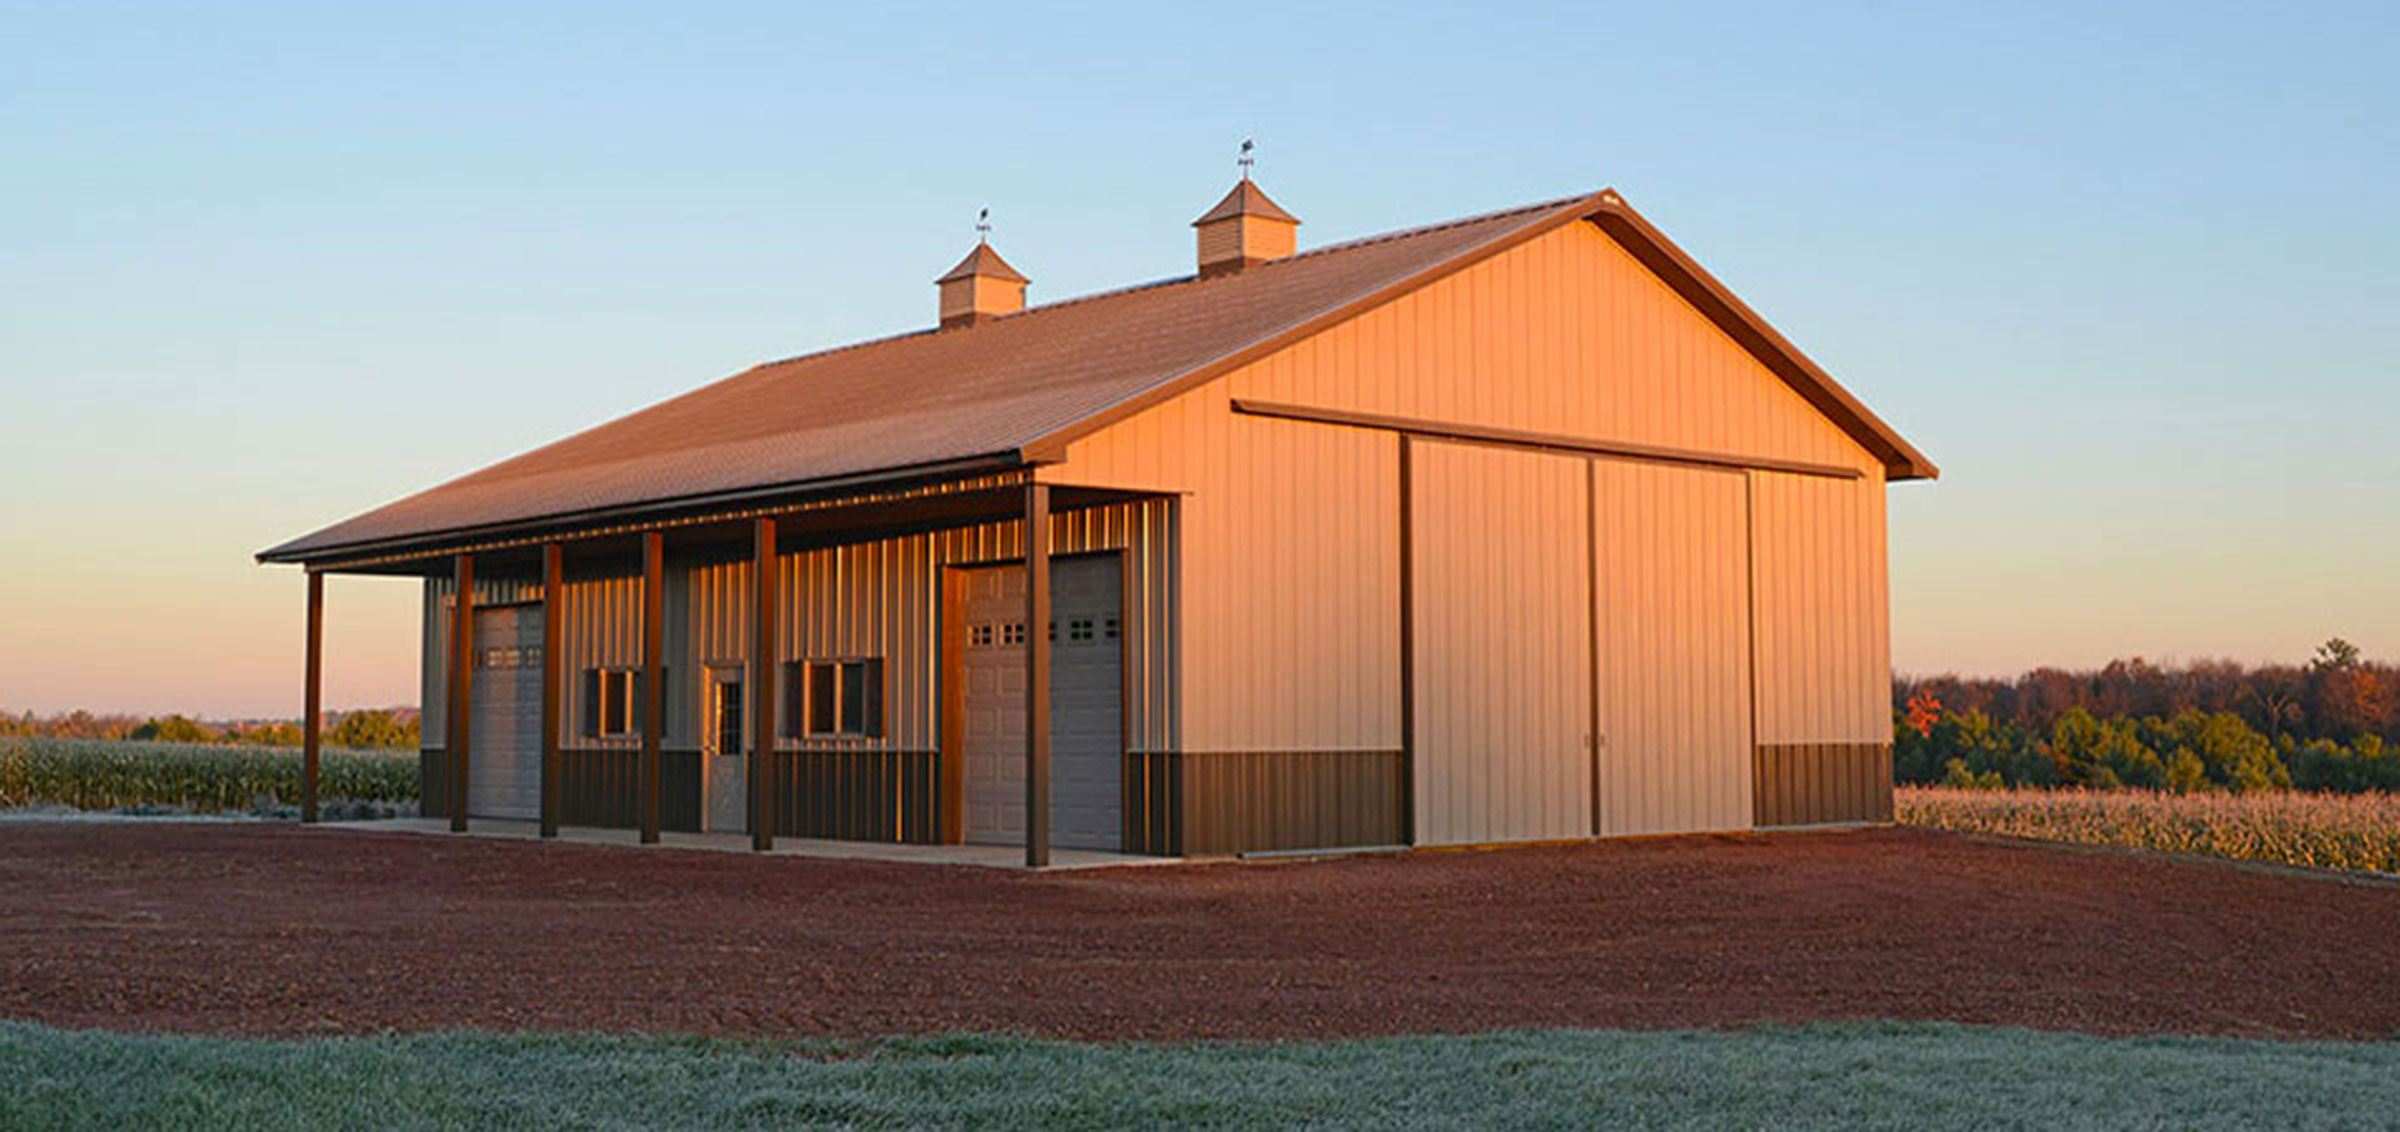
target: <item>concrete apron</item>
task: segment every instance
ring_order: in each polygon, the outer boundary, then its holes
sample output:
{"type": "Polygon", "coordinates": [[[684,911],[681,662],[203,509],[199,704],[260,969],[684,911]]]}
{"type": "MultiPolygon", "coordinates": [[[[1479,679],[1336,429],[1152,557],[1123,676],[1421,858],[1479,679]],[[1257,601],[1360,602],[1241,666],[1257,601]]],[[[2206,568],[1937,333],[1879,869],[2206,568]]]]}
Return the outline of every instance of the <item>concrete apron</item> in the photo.
{"type": "MultiPolygon", "coordinates": [[[[638,830],[564,826],[555,840],[565,844],[726,852],[754,855],[1015,869],[1025,869],[1022,845],[926,845],[787,837],[777,836],[774,849],[760,855],[753,850],[747,834],[663,831],[658,846],[640,846],[638,830]]],[[[1183,859],[1053,847],[1047,871],[1181,864],[1183,859]]],[[[445,818],[401,818],[393,819],[322,823],[322,828],[352,831],[454,836],[445,818]]],[[[538,823],[531,821],[473,818],[465,836],[503,840],[540,841],[538,823]]]]}

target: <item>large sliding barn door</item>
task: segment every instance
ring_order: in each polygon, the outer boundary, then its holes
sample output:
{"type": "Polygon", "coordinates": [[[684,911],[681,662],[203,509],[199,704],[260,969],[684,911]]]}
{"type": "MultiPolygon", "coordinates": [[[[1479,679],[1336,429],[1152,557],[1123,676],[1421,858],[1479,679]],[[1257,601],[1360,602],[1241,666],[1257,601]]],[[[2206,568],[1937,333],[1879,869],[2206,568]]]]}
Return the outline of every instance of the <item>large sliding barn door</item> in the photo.
{"type": "Polygon", "coordinates": [[[1752,825],[1752,739],[1748,511],[1744,473],[1622,461],[1592,460],[1593,546],[1597,585],[1597,711],[1600,733],[1597,833],[1603,836],[1743,829],[1752,825]]]}
{"type": "Polygon", "coordinates": [[[1409,485],[1413,677],[1415,842],[1430,845],[1581,837],[1590,835],[1590,612],[1587,460],[1577,457],[1485,446],[1411,440],[1409,485]]]}

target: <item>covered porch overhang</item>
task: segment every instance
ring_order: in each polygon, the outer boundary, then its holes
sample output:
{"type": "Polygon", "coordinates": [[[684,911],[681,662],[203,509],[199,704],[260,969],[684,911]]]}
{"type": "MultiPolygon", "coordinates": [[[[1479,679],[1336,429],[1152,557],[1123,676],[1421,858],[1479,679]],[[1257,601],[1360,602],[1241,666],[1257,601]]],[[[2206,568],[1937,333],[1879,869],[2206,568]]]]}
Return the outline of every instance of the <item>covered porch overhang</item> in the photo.
{"type": "MultiPolygon", "coordinates": [[[[466,797],[472,751],[475,579],[507,579],[536,586],[546,607],[556,609],[569,575],[637,575],[641,578],[642,726],[638,784],[639,842],[661,843],[659,767],[664,724],[664,565],[668,554],[715,561],[752,560],[754,631],[748,663],[752,687],[772,687],[777,667],[775,561],[778,555],[975,526],[1022,523],[1029,625],[1048,623],[1051,515],[1159,497],[1157,492],[1045,483],[1031,464],[718,502],[659,506],[643,512],[563,517],[430,535],[408,541],[259,556],[262,562],[302,565],[307,574],[303,821],[316,822],[321,731],[323,585],[326,575],[449,578],[458,595],[449,611],[444,749],[449,830],[468,832],[466,797]]],[[[1049,866],[1049,641],[1046,633],[1028,633],[1026,647],[1026,867],[1049,866]]],[[[541,839],[561,836],[560,762],[565,686],[560,618],[544,624],[539,821],[529,827],[541,839]]],[[[750,848],[774,850],[778,792],[773,758],[748,759],[750,848]]],[[[752,712],[751,750],[774,751],[777,724],[773,711],[752,712]]]]}

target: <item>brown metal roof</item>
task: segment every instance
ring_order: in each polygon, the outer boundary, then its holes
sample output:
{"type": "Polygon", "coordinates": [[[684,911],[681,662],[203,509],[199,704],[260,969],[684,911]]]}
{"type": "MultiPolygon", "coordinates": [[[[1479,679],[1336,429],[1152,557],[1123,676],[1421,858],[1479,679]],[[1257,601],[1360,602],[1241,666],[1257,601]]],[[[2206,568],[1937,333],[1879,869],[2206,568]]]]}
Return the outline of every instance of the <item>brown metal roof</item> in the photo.
{"type": "Polygon", "coordinates": [[[1296,224],[1302,223],[1279,206],[1251,181],[1246,178],[1241,181],[1218,203],[1192,223],[1193,227],[1246,215],[1296,224]]]}
{"type": "Polygon", "coordinates": [[[1069,441],[1287,344],[1564,224],[1588,217],[1619,236],[1657,242],[1634,251],[1695,302],[1754,349],[1787,351],[1768,362],[1884,460],[1894,479],[1932,476],[1933,466],[1646,224],[1611,190],[1326,247],[1213,279],[1182,278],[1040,306],[957,329],[922,331],[768,363],[272,548],[261,561],[308,561],[395,550],[594,514],[621,515],[773,489],[794,490],[974,463],[1049,458],[1069,441]]]}

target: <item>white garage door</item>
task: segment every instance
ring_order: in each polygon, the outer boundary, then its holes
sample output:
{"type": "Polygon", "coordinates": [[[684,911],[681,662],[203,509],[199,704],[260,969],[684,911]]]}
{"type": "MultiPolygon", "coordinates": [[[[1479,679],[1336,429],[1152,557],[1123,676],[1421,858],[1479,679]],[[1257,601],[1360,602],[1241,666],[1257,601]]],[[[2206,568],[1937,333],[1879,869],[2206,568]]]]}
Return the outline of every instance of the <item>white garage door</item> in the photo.
{"type": "MultiPolygon", "coordinates": [[[[1122,655],[1121,565],[1114,555],[1052,562],[1051,793],[1051,844],[1058,847],[1116,850],[1122,847],[1121,770],[1122,655]]],[[[1021,844],[1024,840],[1025,572],[1021,566],[969,570],[963,589],[966,640],[961,651],[965,725],[963,740],[967,840],[976,842],[1021,844]]]]}
{"type": "Polygon", "coordinates": [[[542,607],[527,605],[476,610],[473,667],[473,718],[469,750],[469,816],[533,820],[539,817],[543,619],[542,607]]]}

